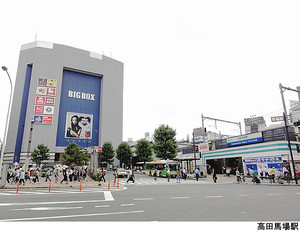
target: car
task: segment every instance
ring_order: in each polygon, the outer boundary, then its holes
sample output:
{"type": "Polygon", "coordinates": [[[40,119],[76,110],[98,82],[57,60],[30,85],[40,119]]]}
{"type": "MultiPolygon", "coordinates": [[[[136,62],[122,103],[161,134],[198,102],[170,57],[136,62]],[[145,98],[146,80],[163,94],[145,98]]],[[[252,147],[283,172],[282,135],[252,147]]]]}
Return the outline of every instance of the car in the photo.
{"type": "Polygon", "coordinates": [[[118,168],[116,172],[117,174],[117,176],[118,178],[123,177],[127,178],[128,176],[128,172],[126,170],[122,168],[118,168]]]}

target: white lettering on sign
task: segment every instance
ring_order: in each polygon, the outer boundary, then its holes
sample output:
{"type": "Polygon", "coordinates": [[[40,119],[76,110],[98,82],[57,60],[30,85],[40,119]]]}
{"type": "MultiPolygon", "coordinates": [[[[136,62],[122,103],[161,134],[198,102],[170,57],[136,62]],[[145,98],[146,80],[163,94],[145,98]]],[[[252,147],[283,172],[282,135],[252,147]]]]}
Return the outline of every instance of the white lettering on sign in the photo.
{"type": "Polygon", "coordinates": [[[95,101],[95,94],[85,93],[81,92],[71,91],[69,89],[68,93],[68,97],[72,98],[83,99],[88,100],[95,101]]]}

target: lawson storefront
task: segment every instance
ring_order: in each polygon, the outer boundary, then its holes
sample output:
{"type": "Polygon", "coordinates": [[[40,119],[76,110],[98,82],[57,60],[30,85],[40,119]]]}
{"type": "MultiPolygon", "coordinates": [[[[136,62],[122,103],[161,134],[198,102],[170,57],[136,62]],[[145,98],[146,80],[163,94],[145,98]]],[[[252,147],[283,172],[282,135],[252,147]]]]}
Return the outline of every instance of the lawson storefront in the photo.
{"type": "MultiPolygon", "coordinates": [[[[223,173],[223,168],[230,168],[232,173],[234,173],[237,166],[245,175],[252,166],[258,173],[260,169],[265,168],[270,169],[270,167],[275,167],[277,171],[282,171],[283,165],[289,164],[291,168],[291,157],[287,141],[285,141],[284,128],[280,128],[267,131],[230,138],[216,143],[213,147],[215,150],[202,153],[202,163],[203,169],[207,174],[207,169],[214,168],[218,174],[223,173]],[[219,148],[221,146],[224,148],[219,148]]],[[[297,151],[296,145],[300,143],[292,140],[291,146],[293,157],[297,164],[300,160],[300,155],[297,151]]],[[[296,165],[296,171],[298,166],[296,165]]]]}

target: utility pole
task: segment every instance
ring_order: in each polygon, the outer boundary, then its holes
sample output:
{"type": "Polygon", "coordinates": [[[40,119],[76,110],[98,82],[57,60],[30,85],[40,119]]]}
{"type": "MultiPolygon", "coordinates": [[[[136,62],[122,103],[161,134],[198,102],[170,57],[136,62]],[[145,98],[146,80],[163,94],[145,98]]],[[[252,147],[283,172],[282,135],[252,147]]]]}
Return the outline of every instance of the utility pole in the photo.
{"type": "Polygon", "coordinates": [[[284,113],[283,113],[285,125],[286,135],[286,137],[288,141],[288,145],[291,158],[292,162],[292,163],[294,174],[295,183],[298,184],[296,173],[296,171],[293,156],[291,148],[290,140],[288,131],[288,127],[287,112],[284,97],[283,92],[284,94],[284,90],[289,90],[294,91],[298,93],[300,93],[300,91],[286,87],[283,87],[281,83],[280,82],[279,87],[280,91],[282,100],[283,107],[284,113]]]}
{"type": "Polygon", "coordinates": [[[195,164],[194,168],[195,168],[194,170],[196,170],[196,156],[195,144],[194,135],[194,130],[193,132],[193,148],[194,158],[195,164]]]}

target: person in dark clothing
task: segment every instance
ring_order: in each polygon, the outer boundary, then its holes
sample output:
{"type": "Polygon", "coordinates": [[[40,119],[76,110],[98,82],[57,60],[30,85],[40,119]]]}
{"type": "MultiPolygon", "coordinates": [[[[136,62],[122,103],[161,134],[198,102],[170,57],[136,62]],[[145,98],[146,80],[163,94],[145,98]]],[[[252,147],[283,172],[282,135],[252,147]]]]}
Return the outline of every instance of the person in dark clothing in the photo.
{"type": "Polygon", "coordinates": [[[217,183],[217,179],[216,172],[213,167],[212,169],[213,179],[214,183],[217,183]]]}
{"type": "Polygon", "coordinates": [[[67,174],[67,173],[66,169],[63,169],[63,180],[59,183],[63,184],[62,183],[64,180],[67,184],[68,183],[67,174]]]}

